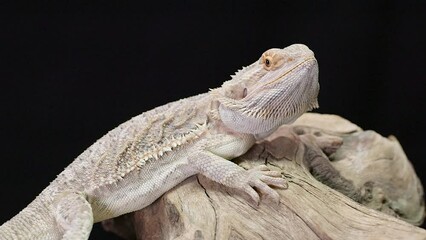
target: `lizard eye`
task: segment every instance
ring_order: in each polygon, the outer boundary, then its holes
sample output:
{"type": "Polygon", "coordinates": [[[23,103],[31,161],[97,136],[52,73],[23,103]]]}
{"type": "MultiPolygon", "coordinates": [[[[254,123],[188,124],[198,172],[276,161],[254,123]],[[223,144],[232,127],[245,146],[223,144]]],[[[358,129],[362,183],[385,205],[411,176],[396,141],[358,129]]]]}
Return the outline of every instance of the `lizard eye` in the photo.
{"type": "Polygon", "coordinates": [[[270,70],[272,66],[272,57],[270,56],[266,56],[264,59],[264,65],[267,70],[270,70]]]}

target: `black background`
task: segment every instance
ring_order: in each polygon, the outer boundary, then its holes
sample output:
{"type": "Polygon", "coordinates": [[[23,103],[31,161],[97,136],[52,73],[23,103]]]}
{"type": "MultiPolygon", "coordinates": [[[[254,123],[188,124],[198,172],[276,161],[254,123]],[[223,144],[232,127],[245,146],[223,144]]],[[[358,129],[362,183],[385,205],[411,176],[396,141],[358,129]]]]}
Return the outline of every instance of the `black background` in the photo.
{"type": "MultiPolygon", "coordinates": [[[[354,4],[324,1],[177,1],[169,3],[155,2],[133,5],[116,1],[91,3],[71,1],[59,4],[52,1],[37,5],[0,3],[0,71],[0,130],[1,134],[0,159],[0,224],[20,211],[65,167],[78,155],[106,132],[135,115],[171,101],[207,91],[211,88],[220,86],[236,70],[257,60],[262,52],[272,47],[284,47],[293,43],[304,43],[314,51],[320,65],[320,108],[317,112],[339,114],[366,129],[373,129],[386,137],[392,133],[399,139],[424,184],[426,180],[424,169],[425,98],[426,30],[426,5],[419,2],[399,1],[367,1],[354,4]]],[[[101,230],[98,224],[92,232],[92,239],[116,239],[101,230]]]]}

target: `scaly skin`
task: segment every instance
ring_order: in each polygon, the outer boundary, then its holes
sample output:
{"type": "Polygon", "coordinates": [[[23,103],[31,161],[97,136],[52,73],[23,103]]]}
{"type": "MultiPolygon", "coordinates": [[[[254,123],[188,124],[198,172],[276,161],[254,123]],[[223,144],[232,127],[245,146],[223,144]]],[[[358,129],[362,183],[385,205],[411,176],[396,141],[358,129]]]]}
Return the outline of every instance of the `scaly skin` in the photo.
{"type": "Polygon", "coordinates": [[[258,61],[236,73],[230,81],[225,82],[222,86],[207,93],[170,103],[139,115],[122,124],[101,138],[79,156],[26,208],[13,218],[0,227],[0,239],[88,239],[93,223],[114,217],[146,207],[167,191],[188,177],[197,174],[201,174],[214,181],[247,194],[257,205],[260,201],[259,193],[279,202],[279,194],[269,186],[285,188],[287,184],[279,172],[270,171],[265,165],[248,171],[227,160],[242,155],[255,143],[256,139],[264,137],[281,125],[291,123],[303,113],[316,107],[319,88],[318,79],[318,67],[312,51],[302,44],[295,44],[283,49],[271,49],[265,52],[258,61]]]}

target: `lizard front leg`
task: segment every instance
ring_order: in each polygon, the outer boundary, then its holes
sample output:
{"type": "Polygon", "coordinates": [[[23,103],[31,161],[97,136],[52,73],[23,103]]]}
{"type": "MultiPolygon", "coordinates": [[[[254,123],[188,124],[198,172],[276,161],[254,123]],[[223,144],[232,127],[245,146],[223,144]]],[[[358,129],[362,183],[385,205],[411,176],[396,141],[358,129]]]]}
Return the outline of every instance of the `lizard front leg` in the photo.
{"type": "Polygon", "coordinates": [[[261,165],[252,169],[246,170],[232,162],[214,154],[206,151],[193,156],[197,159],[195,164],[199,173],[214,181],[231,188],[239,190],[246,193],[254,202],[258,206],[260,199],[259,193],[255,190],[258,190],[261,194],[269,197],[274,203],[279,203],[279,196],[277,192],[269,186],[281,188],[287,188],[287,184],[286,180],[282,178],[281,173],[276,171],[271,171],[266,165],[261,165]]]}
{"type": "Polygon", "coordinates": [[[269,186],[281,188],[287,188],[287,183],[285,179],[283,179],[281,173],[276,171],[271,171],[266,165],[261,165],[250,170],[246,170],[225,158],[232,158],[243,154],[251,145],[252,139],[236,138],[232,137],[230,141],[228,138],[213,146],[208,147],[200,152],[189,157],[190,164],[196,167],[197,171],[208,178],[225,186],[239,190],[248,194],[251,199],[258,205],[260,200],[259,192],[263,195],[267,196],[277,203],[279,202],[279,196],[277,192],[269,186]]]}

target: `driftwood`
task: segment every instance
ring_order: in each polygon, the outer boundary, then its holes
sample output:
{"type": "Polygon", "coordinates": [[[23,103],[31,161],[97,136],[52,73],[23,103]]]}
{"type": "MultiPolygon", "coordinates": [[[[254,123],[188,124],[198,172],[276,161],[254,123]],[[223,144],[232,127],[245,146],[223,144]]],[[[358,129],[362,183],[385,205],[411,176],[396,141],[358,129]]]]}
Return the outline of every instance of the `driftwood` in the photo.
{"type": "Polygon", "coordinates": [[[279,206],[263,198],[259,206],[255,206],[239,193],[212,182],[201,176],[194,176],[181,183],[147,208],[104,222],[104,228],[126,239],[426,239],[426,231],[416,226],[422,223],[425,213],[422,186],[398,142],[394,137],[384,138],[372,131],[363,131],[357,126],[339,117],[331,115],[305,114],[291,126],[283,126],[267,139],[257,144],[244,155],[235,160],[239,164],[245,168],[251,168],[260,164],[266,164],[275,170],[280,170],[289,183],[288,189],[277,190],[281,197],[279,206]]]}

